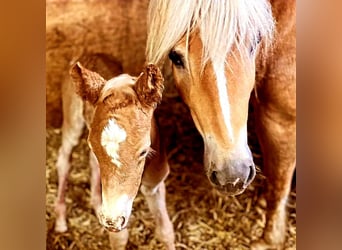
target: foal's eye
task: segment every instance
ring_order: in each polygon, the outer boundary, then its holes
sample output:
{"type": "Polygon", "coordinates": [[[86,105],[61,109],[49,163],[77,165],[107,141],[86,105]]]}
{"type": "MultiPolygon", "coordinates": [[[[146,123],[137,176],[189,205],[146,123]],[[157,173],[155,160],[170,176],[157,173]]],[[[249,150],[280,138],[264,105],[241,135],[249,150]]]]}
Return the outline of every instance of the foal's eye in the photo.
{"type": "Polygon", "coordinates": [[[173,63],[176,67],[180,67],[184,68],[183,56],[176,52],[177,51],[172,50],[169,54],[169,58],[173,63]]]}
{"type": "Polygon", "coordinates": [[[143,150],[140,154],[139,157],[147,156],[145,155],[149,152],[147,150],[143,150]]]}

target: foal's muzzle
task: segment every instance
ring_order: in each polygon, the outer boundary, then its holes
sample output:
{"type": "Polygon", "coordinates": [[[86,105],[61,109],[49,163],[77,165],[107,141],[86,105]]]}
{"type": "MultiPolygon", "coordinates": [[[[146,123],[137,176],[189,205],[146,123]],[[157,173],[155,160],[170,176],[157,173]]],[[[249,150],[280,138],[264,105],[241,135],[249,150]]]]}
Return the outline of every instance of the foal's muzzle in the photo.
{"type": "Polygon", "coordinates": [[[118,232],[124,229],[127,225],[128,219],[127,217],[123,215],[115,216],[106,215],[100,211],[97,214],[98,219],[101,225],[106,229],[111,232],[118,232]]]}
{"type": "Polygon", "coordinates": [[[101,222],[101,223],[108,231],[113,232],[118,232],[122,230],[126,227],[126,219],[124,216],[120,216],[114,219],[110,218],[104,218],[101,222]]]}

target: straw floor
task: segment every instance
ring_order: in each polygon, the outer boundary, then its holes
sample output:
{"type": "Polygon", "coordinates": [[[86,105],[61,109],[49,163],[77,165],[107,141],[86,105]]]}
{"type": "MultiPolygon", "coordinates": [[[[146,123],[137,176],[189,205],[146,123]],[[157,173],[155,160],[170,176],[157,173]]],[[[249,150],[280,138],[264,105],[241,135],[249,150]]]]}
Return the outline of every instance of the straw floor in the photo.
{"type": "MultiPolygon", "coordinates": [[[[188,111],[177,94],[172,89],[164,92],[163,102],[159,107],[156,113],[167,140],[167,147],[171,172],[166,181],[168,210],[175,229],[177,249],[248,249],[251,241],[257,239],[262,233],[265,220],[265,206],[260,197],[263,191],[264,179],[260,170],[255,181],[243,194],[236,197],[226,197],[213,190],[204,174],[202,163],[203,143],[192,122],[188,111]]],[[[48,250],[57,249],[80,249],[105,250],[110,249],[107,233],[99,224],[90,205],[90,197],[89,182],[90,170],[87,165],[88,157],[88,151],[85,132],[80,143],[72,154],[72,168],[70,172],[67,196],[68,231],[62,234],[54,232],[54,224],[55,216],[53,207],[57,191],[57,174],[55,166],[57,152],[61,139],[61,130],[49,128],[46,135],[47,144],[46,175],[46,223],[47,227],[46,244],[48,250]]],[[[135,200],[129,226],[130,235],[127,249],[163,249],[163,246],[154,238],[154,222],[143,196],[139,193],[135,200]]],[[[286,249],[296,249],[296,195],[294,187],[289,200],[288,209],[288,227],[286,249]]],[[[253,119],[250,119],[250,131],[249,140],[256,163],[261,169],[262,160],[253,129],[253,119]]]]}

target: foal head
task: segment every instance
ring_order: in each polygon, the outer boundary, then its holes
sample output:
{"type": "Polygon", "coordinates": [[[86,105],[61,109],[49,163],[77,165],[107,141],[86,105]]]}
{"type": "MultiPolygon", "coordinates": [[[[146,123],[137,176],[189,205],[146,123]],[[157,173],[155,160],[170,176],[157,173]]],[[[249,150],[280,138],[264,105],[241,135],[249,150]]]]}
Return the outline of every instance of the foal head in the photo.
{"type": "Polygon", "coordinates": [[[132,208],[132,204],[140,185],[146,158],[150,151],[151,140],[150,135],[154,109],[161,100],[163,88],[163,78],[158,68],[153,65],[148,65],[138,78],[125,74],[120,75],[108,81],[104,80],[100,75],[85,68],[78,63],[71,70],[71,75],[75,83],[77,93],[94,107],[93,119],[89,127],[88,144],[98,159],[100,171],[102,190],[102,206],[98,216],[100,223],[110,231],[119,231],[126,227],[132,208]]]}
{"type": "Polygon", "coordinates": [[[255,76],[255,62],[260,41],[266,42],[271,39],[273,28],[273,20],[269,3],[265,0],[245,1],[247,0],[205,1],[190,0],[186,1],[168,0],[151,0],[149,12],[149,31],[147,43],[147,58],[149,62],[162,63],[168,56],[172,63],[173,73],[176,86],[185,102],[188,106],[195,124],[203,138],[205,147],[204,158],[204,164],[207,175],[212,184],[218,189],[232,195],[241,193],[252,181],[255,175],[255,168],[252,155],[247,143],[247,127],[248,105],[251,92],[254,86],[255,76]]]}

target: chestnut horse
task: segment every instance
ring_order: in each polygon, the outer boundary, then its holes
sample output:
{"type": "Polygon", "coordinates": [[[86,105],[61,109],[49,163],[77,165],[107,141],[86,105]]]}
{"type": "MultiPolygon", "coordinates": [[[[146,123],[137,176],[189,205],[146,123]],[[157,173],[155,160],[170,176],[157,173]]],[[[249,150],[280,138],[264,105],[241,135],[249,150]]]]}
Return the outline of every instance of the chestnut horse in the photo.
{"type": "MultiPolygon", "coordinates": [[[[65,232],[67,228],[66,215],[65,192],[70,164],[69,160],[73,147],[76,146],[85,123],[89,131],[88,142],[90,149],[89,163],[92,171],[91,180],[91,201],[100,222],[109,232],[112,249],[125,249],[128,239],[127,223],[131,213],[133,201],[141,184],[141,190],[146,199],[151,212],[156,217],[156,237],[169,249],[174,249],[174,237],[173,228],[166,209],[164,180],[168,174],[169,170],[166,155],[159,137],[158,129],[153,114],[157,104],[161,101],[163,88],[163,78],[158,68],[153,65],[148,65],[139,77],[133,77],[127,74],[122,74],[107,81],[99,74],[84,67],[80,63],[76,63],[70,71],[74,84],[69,81],[64,81],[63,92],[63,107],[62,144],[59,150],[57,163],[58,175],[58,194],[55,207],[56,215],[55,231],[65,232]]],[[[87,66],[105,60],[96,58],[86,58],[87,66]]]]}
{"type": "Polygon", "coordinates": [[[264,166],[263,171],[267,178],[268,191],[266,196],[267,204],[267,220],[262,239],[250,247],[256,249],[266,249],[281,248],[284,242],[286,233],[286,203],[290,190],[295,165],[296,131],[296,118],[295,85],[296,81],[295,62],[296,45],[295,36],[296,29],[295,18],[295,0],[290,1],[242,0],[210,1],[190,0],[151,0],[149,5],[147,49],[147,62],[162,65],[168,58],[171,60],[175,84],[182,98],[189,108],[194,122],[204,141],[204,165],[207,176],[214,187],[229,195],[237,195],[244,191],[255,177],[255,168],[252,155],[247,142],[247,124],[249,101],[253,103],[256,116],[256,130],[263,154],[264,166]]]}

